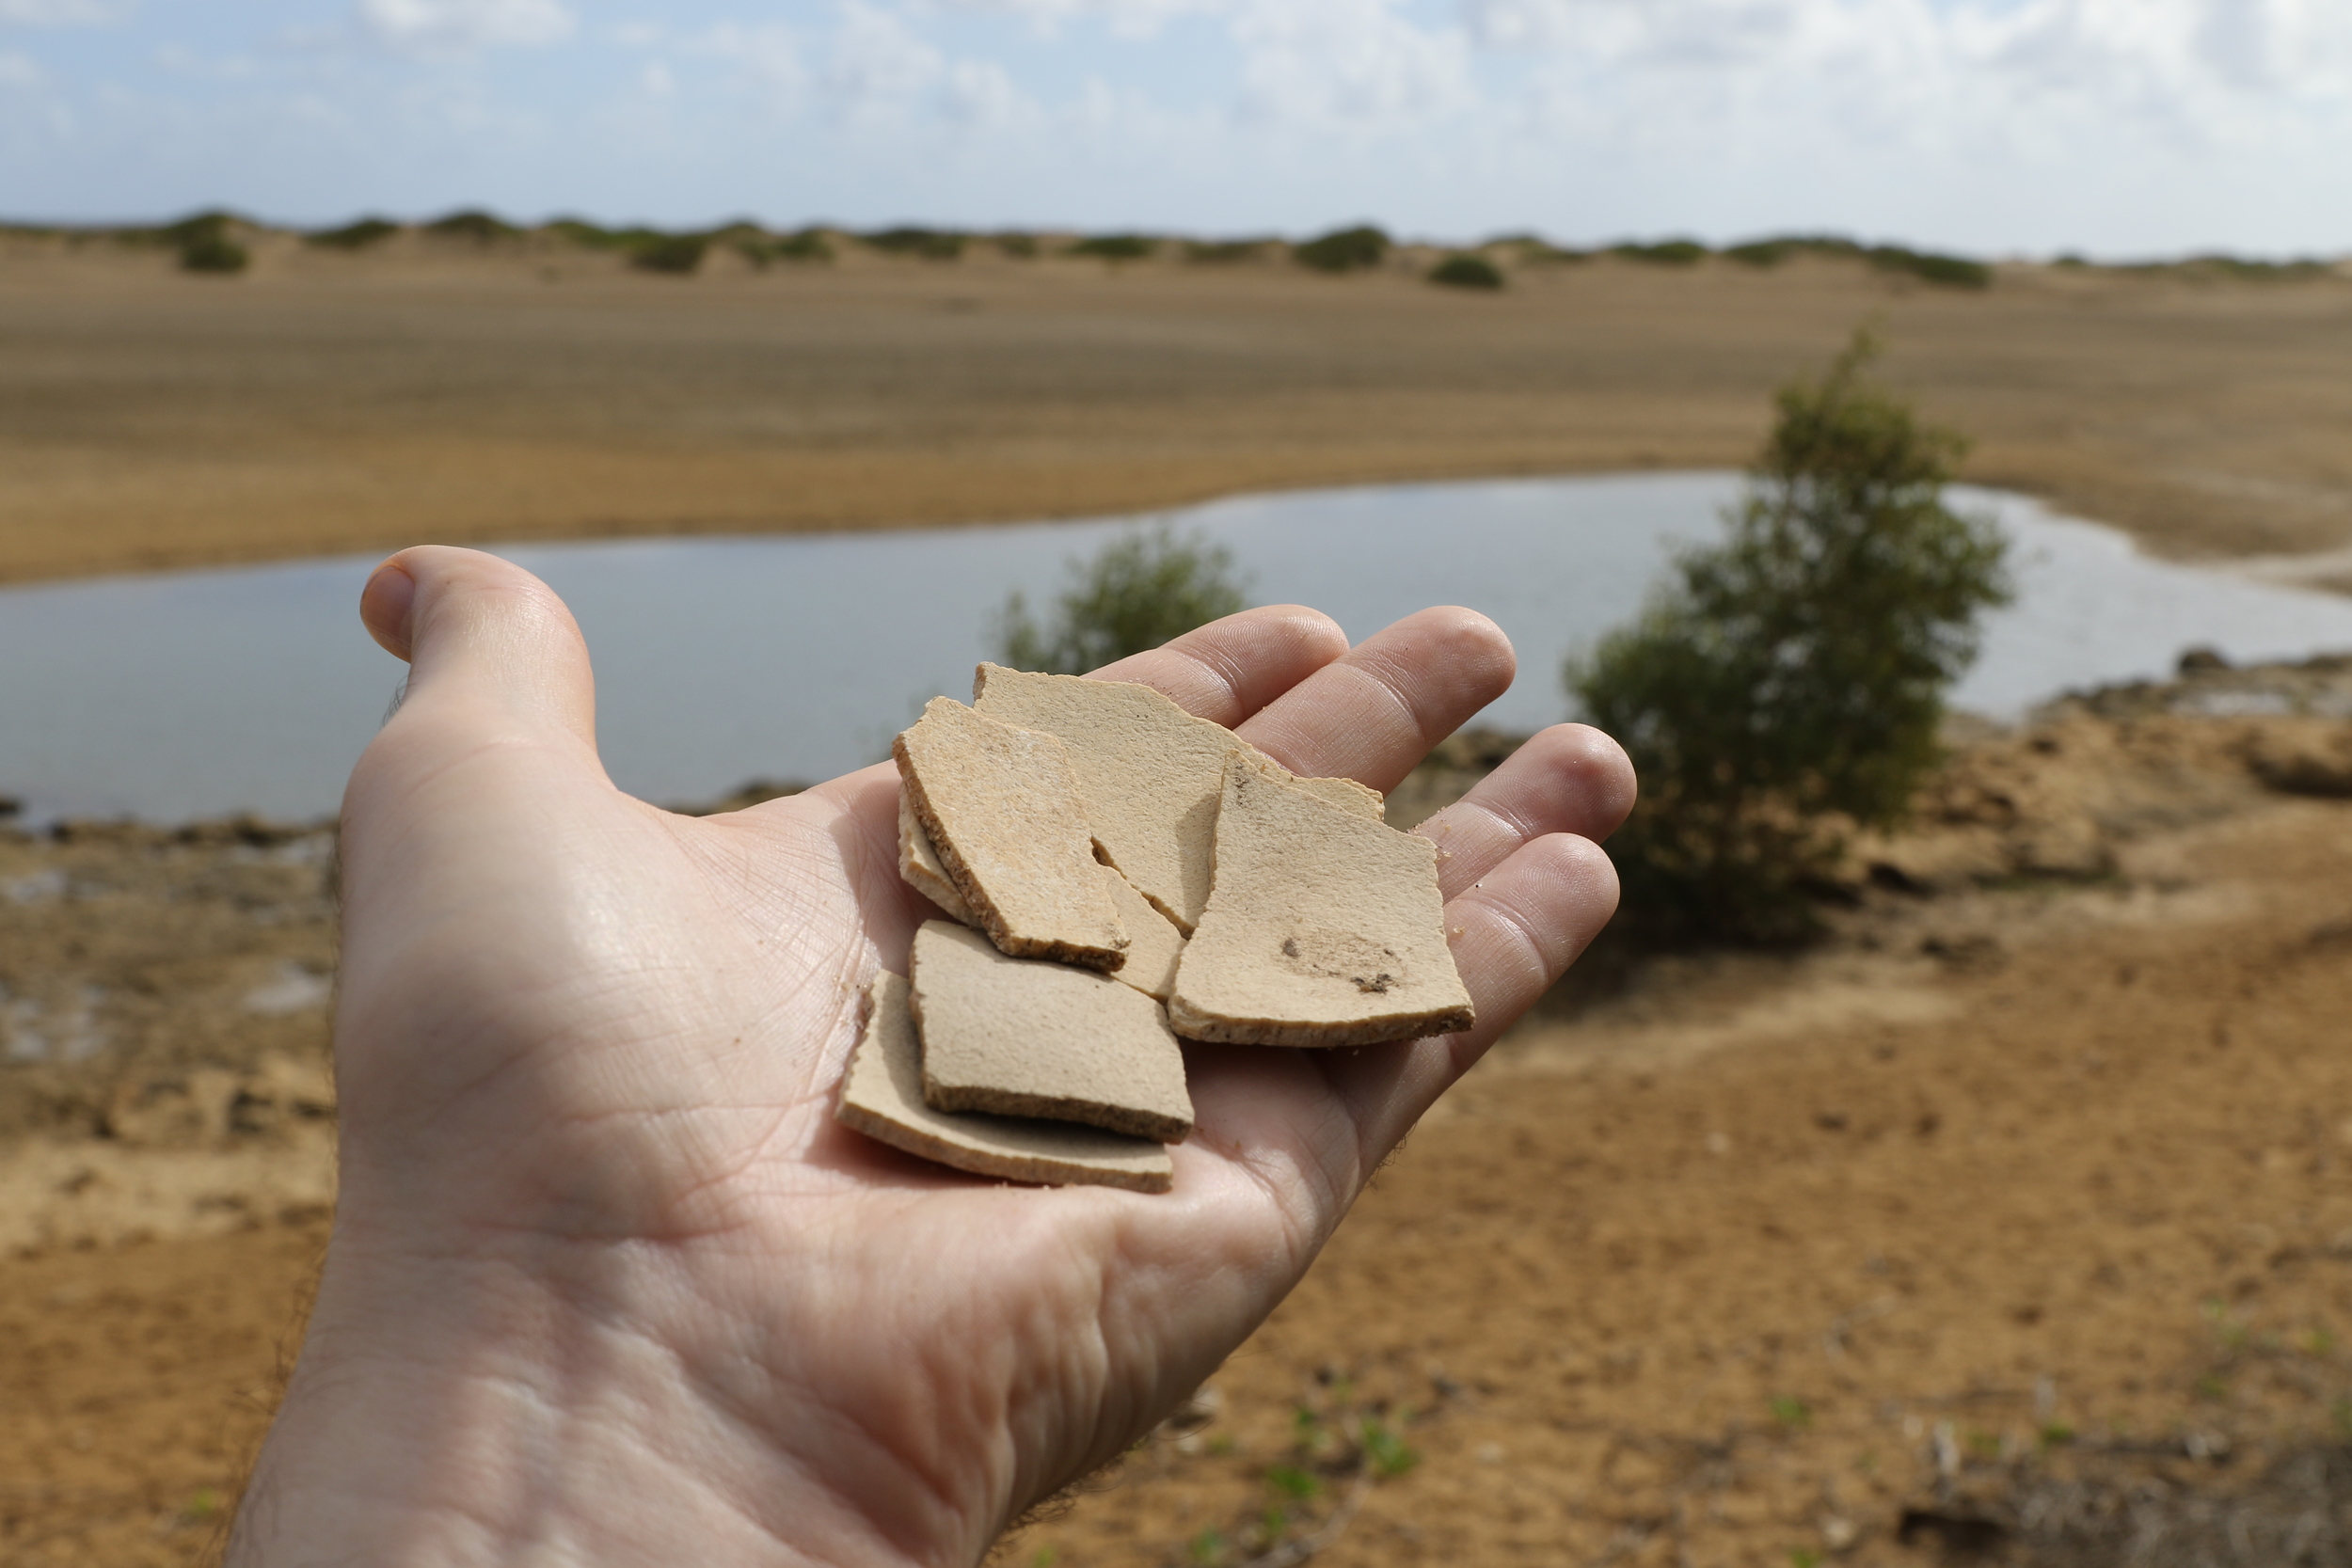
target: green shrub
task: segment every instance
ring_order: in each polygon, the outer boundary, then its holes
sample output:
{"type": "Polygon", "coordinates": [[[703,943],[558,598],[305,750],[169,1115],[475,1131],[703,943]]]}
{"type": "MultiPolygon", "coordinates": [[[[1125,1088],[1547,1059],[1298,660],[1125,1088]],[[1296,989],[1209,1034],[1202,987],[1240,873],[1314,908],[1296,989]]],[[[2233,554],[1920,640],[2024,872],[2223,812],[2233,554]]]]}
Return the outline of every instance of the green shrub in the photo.
{"type": "Polygon", "coordinates": [[[1163,523],[1110,541],[1088,562],[1070,562],[1071,587],[1058,596],[1058,616],[1051,627],[1041,626],[1030,617],[1025,594],[1015,591],[999,615],[996,640],[1002,662],[1014,668],[1077,674],[1157,646],[1193,628],[1248,607],[1231,551],[1197,534],[1182,537],[1163,523]]]}
{"type": "Polygon", "coordinates": [[[135,241],[161,245],[178,250],[180,268],[190,272],[225,275],[239,274],[249,265],[249,252],[235,237],[231,227],[240,220],[223,210],[198,214],[154,230],[132,231],[124,236],[135,241]]]}
{"type": "Polygon", "coordinates": [[[1775,267],[1800,254],[1820,257],[1854,257],[1863,254],[1863,247],[1851,239],[1836,235],[1814,234],[1772,236],[1727,247],[1721,253],[1732,261],[1763,270],[1775,267]]]}
{"type": "Polygon", "coordinates": [[[1145,260],[1156,253],[1159,242],[1148,236],[1129,232],[1085,237],[1068,247],[1066,254],[1077,257],[1090,257],[1117,262],[1145,260]]]}
{"type": "Polygon", "coordinates": [[[1506,242],[1514,245],[1518,261],[1523,266],[1549,266],[1581,265],[1592,261],[1593,252],[1558,246],[1539,238],[1531,236],[1506,242]]]}
{"type": "Polygon", "coordinates": [[[629,264],[639,270],[675,276],[691,275],[699,269],[708,249],[708,236],[697,234],[660,234],[637,244],[630,252],[629,264]]]}
{"type": "Polygon", "coordinates": [[[179,265],[185,271],[212,274],[234,274],[244,272],[249,263],[249,254],[246,247],[223,234],[215,233],[192,240],[181,246],[179,265]]]}
{"type": "Polygon", "coordinates": [[[1991,268],[1983,263],[1954,256],[1919,252],[1898,246],[1876,246],[1866,253],[1871,264],[1879,270],[1905,274],[1940,286],[1977,290],[1988,289],[1994,278],[1991,268]]]}
{"type": "Polygon", "coordinates": [[[1361,226],[1330,232],[1294,247],[1293,259],[1312,270],[1337,274],[1377,267],[1385,259],[1391,244],[1385,232],[1375,227],[1361,226]]]}
{"type": "Polygon", "coordinates": [[[463,210],[423,225],[423,231],[437,237],[467,240],[485,245],[518,237],[520,230],[487,212],[477,210],[463,210]]]}
{"type": "Polygon", "coordinates": [[[1474,253],[1465,252],[1449,256],[1437,264],[1427,276],[1432,283],[1445,286],[1476,290],[1498,291],[1505,288],[1505,278],[1501,270],[1486,257],[1474,253]]]}
{"type": "Polygon", "coordinates": [[[1728,247],[1723,253],[1729,261],[1759,269],[1770,269],[1779,266],[1796,253],[1800,247],[1795,241],[1783,239],[1749,242],[1728,247]]]}
{"type": "Polygon", "coordinates": [[[952,261],[961,258],[968,237],[960,232],[912,227],[900,227],[864,235],[862,240],[871,247],[890,254],[908,255],[933,261],[952,261]]]}
{"type": "Polygon", "coordinates": [[[397,233],[400,227],[397,223],[378,217],[366,217],[338,228],[310,232],[305,236],[306,243],[314,246],[350,251],[355,251],[370,247],[397,233]]]}
{"type": "Polygon", "coordinates": [[[1021,231],[1006,231],[995,236],[995,243],[1001,254],[1013,260],[1035,260],[1040,253],[1040,245],[1034,234],[1021,231]]]}
{"type": "Polygon", "coordinates": [[[1229,241],[1187,242],[1184,246],[1184,258],[1189,262],[1206,264],[1232,264],[1259,260],[1278,242],[1267,239],[1241,239],[1229,241]]]}
{"type": "Polygon", "coordinates": [[[2242,258],[2220,252],[2193,256],[2157,269],[2202,282],[2218,279],[2255,282],[2272,282],[2303,279],[2326,275],[2332,270],[2328,262],[2311,259],[2279,261],[2242,258]]]}
{"type": "Polygon", "coordinates": [[[614,230],[583,219],[566,217],[552,220],[544,226],[544,231],[572,244],[590,249],[607,249],[623,248],[629,243],[628,231],[614,230]]]}
{"type": "Polygon", "coordinates": [[[1625,888],[1628,925],[1653,939],[1777,942],[1804,938],[1816,927],[1812,895],[1841,851],[1843,825],[1883,826],[1899,819],[1936,753],[1944,691],[1974,661],[1979,613],[2008,600],[2003,541],[1988,520],[1956,516],[1942,497],[1965,443],[1950,433],[1920,424],[1908,406],[1863,379],[1878,345],[1864,332],[1818,382],[1796,381],[1777,393],[1778,418],[1723,544],[1686,551],[1636,622],[1607,636],[1588,657],[1569,661],[1565,681],[1587,717],[1624,743],[1642,781],[1642,800],[1613,846],[1625,888]]]}
{"type": "Polygon", "coordinates": [[[1612,247],[1609,253],[1621,259],[1652,265],[1679,266],[1694,266],[1712,253],[1706,245],[1693,240],[1679,239],[1652,244],[1624,243],[1612,247]]]}
{"type": "Polygon", "coordinates": [[[836,254],[826,231],[812,226],[779,239],[772,245],[772,254],[779,259],[795,261],[831,262],[836,254]]]}
{"type": "Polygon", "coordinates": [[[834,250],[824,231],[816,228],[808,228],[788,235],[771,237],[755,230],[739,234],[730,240],[734,248],[755,267],[763,270],[778,261],[798,263],[829,263],[834,260],[834,250]]]}

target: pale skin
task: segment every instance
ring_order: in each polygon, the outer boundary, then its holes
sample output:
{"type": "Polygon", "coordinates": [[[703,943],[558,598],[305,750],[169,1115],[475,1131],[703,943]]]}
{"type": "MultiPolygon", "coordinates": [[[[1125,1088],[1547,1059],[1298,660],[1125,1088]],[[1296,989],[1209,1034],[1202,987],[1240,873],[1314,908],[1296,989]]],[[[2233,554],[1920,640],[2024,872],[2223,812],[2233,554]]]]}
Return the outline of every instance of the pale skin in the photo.
{"type": "MultiPolygon", "coordinates": [[[[618,793],[596,759],[588,653],[561,601],[523,570],[474,551],[423,546],[379,566],[361,602],[370,632],[413,666],[407,698],[356,768],[343,814],[343,956],[335,1029],[342,1124],[342,1196],[308,1338],[235,1528],[228,1561],[240,1566],[384,1563],[973,1565],[1023,1511],[1120,1453],[1210,1374],[1296,1283],[1379,1164],[1419,1117],[1572,961],[1613,911],[1615,879],[1598,846],[1632,804],[1630,768],[1605,736],[1575,725],[1547,731],[1423,831],[1439,845],[1453,947],[1480,1021],[1465,1035],[1358,1051],[1187,1050],[1198,1122],[1168,1195],[1004,1186],[928,1166],[837,1126],[831,1102],[873,973],[900,972],[926,905],[897,876],[896,771],[886,764],[729,816],[681,818],[618,793]]],[[[1153,686],[1306,774],[1350,776],[1383,791],[1512,680],[1513,655],[1498,628],[1468,610],[1423,610],[1353,647],[1316,611],[1280,606],[1233,616],[1100,673],[1153,686]]]]}

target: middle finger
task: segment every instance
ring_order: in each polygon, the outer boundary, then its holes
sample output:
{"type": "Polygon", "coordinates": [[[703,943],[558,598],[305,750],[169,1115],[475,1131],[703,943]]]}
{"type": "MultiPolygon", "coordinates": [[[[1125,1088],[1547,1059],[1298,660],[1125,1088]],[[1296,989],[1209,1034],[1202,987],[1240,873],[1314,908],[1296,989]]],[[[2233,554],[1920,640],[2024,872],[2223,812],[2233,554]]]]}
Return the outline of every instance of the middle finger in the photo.
{"type": "Polygon", "coordinates": [[[1352,778],[1384,792],[1391,791],[1437,743],[1509,688],[1517,664],[1508,640],[1493,622],[1472,610],[1446,606],[1421,611],[1392,625],[1298,683],[1239,727],[1240,735],[1300,775],[1352,778]]]}

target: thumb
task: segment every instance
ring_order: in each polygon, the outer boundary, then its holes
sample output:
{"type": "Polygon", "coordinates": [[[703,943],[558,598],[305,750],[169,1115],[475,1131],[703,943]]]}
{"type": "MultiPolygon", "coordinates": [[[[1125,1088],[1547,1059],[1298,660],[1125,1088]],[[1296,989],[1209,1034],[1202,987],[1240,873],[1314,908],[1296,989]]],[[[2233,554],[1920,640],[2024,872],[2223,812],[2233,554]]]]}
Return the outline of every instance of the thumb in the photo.
{"type": "Polygon", "coordinates": [[[463,711],[473,721],[456,728],[531,733],[566,732],[593,751],[595,743],[594,684],[586,645],[566,606],[545,583],[524,569],[481,551],[444,546],[419,546],[401,551],[378,566],[361,594],[361,619],[377,642],[412,666],[401,711],[433,712],[454,721],[463,711]]]}

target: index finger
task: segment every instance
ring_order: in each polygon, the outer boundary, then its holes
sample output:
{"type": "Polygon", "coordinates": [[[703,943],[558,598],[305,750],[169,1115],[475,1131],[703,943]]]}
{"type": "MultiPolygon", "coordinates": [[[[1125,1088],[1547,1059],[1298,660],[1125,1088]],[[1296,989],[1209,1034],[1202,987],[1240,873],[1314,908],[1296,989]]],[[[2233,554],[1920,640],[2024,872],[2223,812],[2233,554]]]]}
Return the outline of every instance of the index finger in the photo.
{"type": "Polygon", "coordinates": [[[1123,658],[1092,673],[1091,678],[1143,684],[1162,692],[1193,715],[1232,728],[1349,651],[1345,633],[1330,617],[1306,606],[1279,605],[1242,611],[1185,633],[1160,647],[1123,658]]]}

